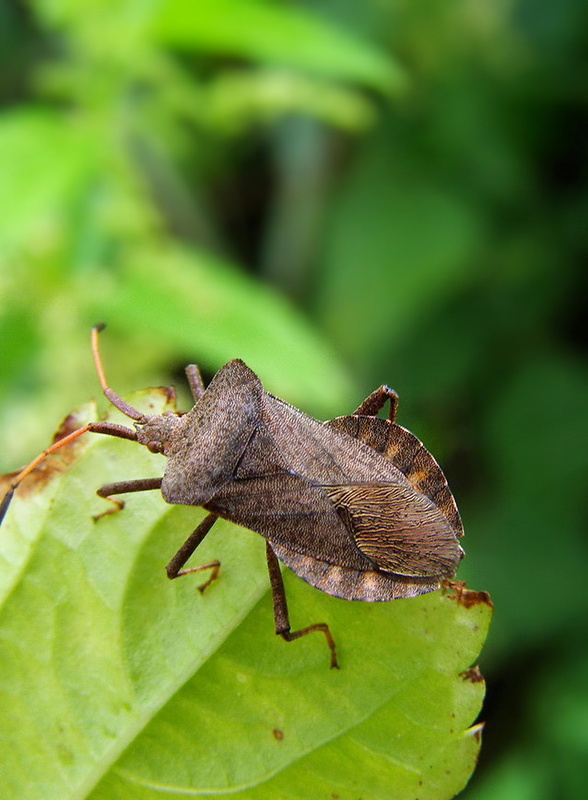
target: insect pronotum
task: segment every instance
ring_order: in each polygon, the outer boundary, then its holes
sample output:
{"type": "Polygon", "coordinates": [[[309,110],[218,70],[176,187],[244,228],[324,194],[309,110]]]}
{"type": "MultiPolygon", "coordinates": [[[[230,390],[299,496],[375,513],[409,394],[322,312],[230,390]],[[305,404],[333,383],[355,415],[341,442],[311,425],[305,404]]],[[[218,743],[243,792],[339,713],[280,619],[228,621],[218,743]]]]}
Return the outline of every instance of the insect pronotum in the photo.
{"type": "Polygon", "coordinates": [[[0,523],[19,484],[48,455],[88,431],[136,441],[168,459],[162,478],[133,479],[105,485],[96,492],[121,507],[115,495],[159,489],[168,503],[201,506],[209,512],[166,566],[169,579],[208,569],[209,577],[199,588],[202,592],[216,578],[220,565],[218,560],[185,568],[185,564],[220,516],[259,533],[265,538],[276,633],[288,642],[315,631],[323,633],[330,651],[330,667],[338,667],[334,638],[327,624],[321,621],[292,632],[278,559],[313,586],[329,594],[350,600],[383,601],[411,597],[437,589],[443,580],[453,577],[463,553],[457,539],[463,532],[459,513],[440,466],[417,438],[395,422],[398,396],[390,387],[380,386],[351,414],[323,422],[312,418],[264,390],[258,376],[238,358],[226,363],[205,388],[197,366],[191,364],[185,369],[195,405],[188,413],[144,414],[127,403],[107,385],[98,349],[98,335],[103,325],[92,328],[92,350],[99,381],[108,400],[134,422],[134,429],[107,421],[91,422],[49,446],[15,476],[0,506],[0,523]],[[387,420],[376,416],[387,401],[390,407],[387,420]]]}

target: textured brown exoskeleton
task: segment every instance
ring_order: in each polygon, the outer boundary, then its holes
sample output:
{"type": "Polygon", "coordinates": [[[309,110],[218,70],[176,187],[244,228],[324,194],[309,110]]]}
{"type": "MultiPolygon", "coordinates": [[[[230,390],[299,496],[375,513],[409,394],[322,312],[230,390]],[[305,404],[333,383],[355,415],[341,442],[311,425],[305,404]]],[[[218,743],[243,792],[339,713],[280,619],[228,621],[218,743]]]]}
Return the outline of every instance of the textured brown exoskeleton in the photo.
{"type": "Polygon", "coordinates": [[[212,571],[202,590],[215,578],[220,565],[216,561],[185,569],[184,565],[220,516],[260,533],[266,540],[267,560],[272,591],[276,633],[289,641],[316,630],[325,635],[330,650],[332,668],[337,666],[334,640],[326,623],[316,623],[291,632],[278,558],[313,586],[329,594],[350,600],[381,601],[411,597],[437,589],[442,580],[453,577],[463,553],[457,539],[463,532],[459,512],[440,467],[416,437],[395,422],[398,396],[384,385],[369,395],[353,414],[321,423],[263,390],[259,377],[240,360],[232,360],[218,371],[206,389],[197,368],[191,364],[186,371],[195,404],[190,412],[145,415],[125,402],[107,385],[99,358],[97,340],[100,326],[93,328],[92,342],[97,371],[106,398],[135,422],[136,431],[111,422],[92,422],[52,445],[17,475],[0,507],[0,521],[18,484],[49,453],[88,430],[133,440],[168,458],[163,478],[131,480],[104,486],[97,493],[106,498],[129,492],[159,489],[168,503],[203,506],[209,513],[166,566],[169,578],[207,569],[212,571]],[[388,420],[374,416],[389,401],[388,420]]]}

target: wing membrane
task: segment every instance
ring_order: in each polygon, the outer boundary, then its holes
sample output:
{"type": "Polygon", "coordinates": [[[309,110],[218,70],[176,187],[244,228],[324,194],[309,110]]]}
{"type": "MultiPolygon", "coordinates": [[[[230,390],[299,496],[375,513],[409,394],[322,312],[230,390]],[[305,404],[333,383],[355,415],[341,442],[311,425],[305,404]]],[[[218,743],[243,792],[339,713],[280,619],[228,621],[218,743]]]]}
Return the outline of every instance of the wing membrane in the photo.
{"type": "Polygon", "coordinates": [[[449,522],[432,501],[409,487],[399,484],[363,483],[323,487],[350,531],[358,547],[379,569],[403,576],[418,577],[452,577],[462,554],[461,549],[449,522]]]}
{"type": "Polygon", "coordinates": [[[454,499],[448,486],[444,474],[434,458],[415,435],[401,426],[381,418],[352,415],[338,417],[325,423],[332,428],[346,433],[370,446],[399,469],[416,491],[432,500],[449,522],[458,536],[463,534],[462,522],[454,499]]]}

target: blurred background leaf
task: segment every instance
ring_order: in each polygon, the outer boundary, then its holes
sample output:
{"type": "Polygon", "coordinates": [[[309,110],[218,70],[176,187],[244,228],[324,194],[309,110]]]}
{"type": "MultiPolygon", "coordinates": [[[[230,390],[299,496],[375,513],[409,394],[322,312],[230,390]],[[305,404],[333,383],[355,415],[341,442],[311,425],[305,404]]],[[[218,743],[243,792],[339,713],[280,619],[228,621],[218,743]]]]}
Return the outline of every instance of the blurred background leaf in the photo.
{"type": "Polygon", "coordinates": [[[265,0],[200,0],[197,16],[190,0],[172,0],[164,4],[154,18],[151,30],[154,40],[206,53],[240,56],[274,64],[283,64],[336,78],[356,81],[381,89],[390,88],[401,81],[402,72],[391,55],[380,51],[372,42],[358,38],[342,30],[331,20],[323,22],[317,14],[299,7],[272,3],[265,0]]]}
{"type": "Polygon", "coordinates": [[[2,468],[13,469],[39,450],[65,412],[98,392],[88,349],[88,327],[99,318],[111,323],[103,345],[110,381],[122,393],[148,384],[181,383],[184,363],[197,360],[209,374],[232,355],[249,360],[271,390],[320,417],[345,412],[377,385],[390,382],[401,394],[400,420],[423,438],[445,468],[465,518],[467,554],[459,575],[492,593],[498,610],[482,666],[489,679],[485,739],[479,769],[463,796],[576,800],[586,780],[588,694],[580,676],[588,654],[583,628],[587,609],[586,481],[588,477],[586,253],[588,248],[586,57],[588,10],[579,0],[487,3],[475,0],[261,2],[71,2],[0,3],[0,208],[0,427],[2,468]]]}

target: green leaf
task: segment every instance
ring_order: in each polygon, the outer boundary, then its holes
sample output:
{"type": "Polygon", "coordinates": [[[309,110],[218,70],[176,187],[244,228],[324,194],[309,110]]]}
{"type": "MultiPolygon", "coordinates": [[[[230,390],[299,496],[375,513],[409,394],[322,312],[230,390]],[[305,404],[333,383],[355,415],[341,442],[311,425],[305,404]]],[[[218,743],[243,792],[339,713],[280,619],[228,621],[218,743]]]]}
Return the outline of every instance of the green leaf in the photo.
{"type": "Polygon", "coordinates": [[[262,62],[280,64],[304,69],[333,78],[357,81],[384,91],[397,90],[404,81],[402,71],[388,56],[369,43],[326,22],[302,9],[253,0],[200,0],[196,5],[189,0],[168,0],[154,18],[152,25],[152,35],[163,43],[225,55],[230,54],[243,56],[262,62]]]}
{"type": "MultiPolygon", "coordinates": [[[[287,571],[285,578],[293,626],[326,620],[337,640],[341,671],[328,670],[328,652],[322,637],[311,635],[289,645],[274,635],[263,544],[258,535],[220,521],[198,550],[197,562],[220,558],[220,577],[200,596],[191,578],[168,582],[162,568],[202,516],[201,509],[167,506],[156,491],[129,495],[124,509],[93,522],[92,515],[105,509],[92,490],[105,482],[162,474],[164,460],[129,442],[88,435],[72,455],[66,452],[21,487],[7,515],[0,540],[4,568],[0,573],[0,727],[4,739],[0,762],[5,800],[81,800],[154,800],[168,793],[181,798],[214,794],[251,799],[361,796],[365,800],[388,797],[392,786],[395,798],[450,798],[464,785],[473,769],[479,745],[479,726],[471,727],[482,703],[483,684],[477,672],[467,669],[477,657],[489,623],[490,607],[477,593],[446,595],[439,591],[411,600],[377,604],[347,602],[321,594],[287,571]]],[[[155,414],[166,409],[165,393],[154,392],[130,399],[155,414]]],[[[75,421],[89,418],[88,408],[75,421]]]]}
{"type": "Polygon", "coordinates": [[[203,107],[197,112],[210,128],[228,134],[242,134],[247,127],[259,122],[272,122],[289,113],[307,114],[339,128],[354,132],[361,131],[372,123],[375,115],[372,103],[356,90],[290,70],[266,69],[256,70],[226,70],[210,83],[204,97],[203,107]]]}

